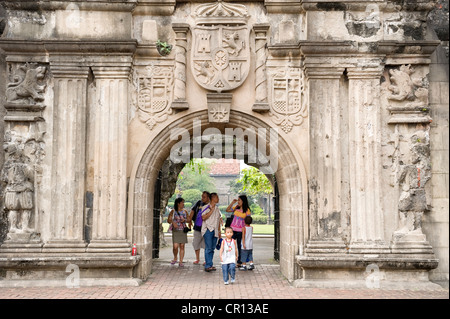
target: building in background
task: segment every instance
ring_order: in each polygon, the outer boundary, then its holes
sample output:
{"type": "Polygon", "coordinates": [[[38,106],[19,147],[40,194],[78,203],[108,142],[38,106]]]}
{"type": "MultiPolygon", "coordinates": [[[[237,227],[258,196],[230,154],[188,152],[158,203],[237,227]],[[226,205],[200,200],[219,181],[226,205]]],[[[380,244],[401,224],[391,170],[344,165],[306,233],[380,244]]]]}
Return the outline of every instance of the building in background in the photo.
{"type": "Polygon", "coordinates": [[[220,206],[227,205],[233,200],[231,199],[237,198],[238,194],[237,194],[230,188],[229,183],[239,178],[240,174],[240,161],[235,159],[218,159],[211,167],[210,176],[214,178],[214,180],[220,200],[219,204],[220,206]]]}

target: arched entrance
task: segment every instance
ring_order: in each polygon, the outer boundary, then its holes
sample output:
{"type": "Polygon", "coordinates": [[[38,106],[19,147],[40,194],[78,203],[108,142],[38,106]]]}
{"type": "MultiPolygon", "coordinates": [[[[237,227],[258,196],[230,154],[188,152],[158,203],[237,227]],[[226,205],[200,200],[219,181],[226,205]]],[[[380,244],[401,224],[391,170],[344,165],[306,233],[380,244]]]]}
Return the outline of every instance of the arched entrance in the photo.
{"type": "MultiPolygon", "coordinates": [[[[189,211],[191,207],[195,204],[200,197],[193,199],[184,197],[184,192],[191,189],[179,185],[181,175],[188,164],[184,163],[175,163],[168,158],[164,163],[155,182],[154,190],[153,213],[153,229],[152,258],[160,258],[160,251],[168,244],[165,238],[164,226],[161,223],[161,219],[168,214],[167,206],[173,207],[173,198],[177,189],[182,191],[182,196],[187,202],[184,207],[189,211]],[[172,201],[172,205],[168,204],[172,201]]],[[[256,203],[268,213],[268,225],[271,225],[273,237],[273,254],[266,250],[263,251],[264,257],[272,257],[271,259],[278,262],[280,245],[279,236],[279,195],[276,178],[273,174],[264,174],[272,187],[272,193],[266,197],[260,198],[260,195],[256,195],[259,199],[256,203]]],[[[204,174],[213,180],[217,178],[226,177],[218,182],[211,182],[212,185],[203,187],[196,185],[194,190],[199,192],[205,190],[218,193],[220,199],[219,206],[225,207],[229,205],[232,199],[236,197],[239,193],[228,185],[230,181],[236,180],[237,176],[233,176],[236,169],[235,165],[242,165],[238,162],[231,162],[232,168],[225,168],[226,172],[219,172],[225,169],[223,167],[215,170],[218,171],[210,177],[211,172],[201,172],[197,169],[193,167],[189,168],[187,175],[193,174],[196,175],[204,174]],[[220,187],[220,189],[214,189],[214,187],[220,187]]],[[[196,158],[191,155],[191,160],[202,160],[209,157],[202,154],[202,158],[196,158]]],[[[261,172],[254,163],[250,165],[244,159],[243,162],[249,166],[256,168],[257,172],[261,172]]],[[[226,213],[223,207],[221,213],[228,217],[230,213],[226,213]]],[[[200,184],[208,184],[207,181],[200,181],[200,184]]],[[[261,230],[265,235],[266,229],[261,230]]],[[[226,162],[219,162],[219,166],[226,162]]],[[[250,195],[246,192],[241,192],[247,195],[250,195]]],[[[253,224],[261,224],[254,221],[253,224]]],[[[224,156],[218,159],[223,160],[224,156]]],[[[234,157],[238,157],[235,152],[234,157]]],[[[193,143],[192,138],[190,143],[193,143]]],[[[217,160],[214,156],[213,159],[217,160]]]]}
{"type": "MultiPolygon", "coordinates": [[[[178,128],[183,128],[192,133],[194,119],[201,121],[203,129],[212,127],[217,128],[223,132],[225,128],[257,129],[262,128],[270,129],[270,125],[251,115],[237,111],[231,110],[229,122],[225,124],[208,122],[208,114],[205,110],[188,114],[167,125],[147,146],[130,177],[128,231],[132,238],[133,242],[137,244],[138,252],[141,256],[141,261],[134,269],[134,277],[145,279],[150,275],[152,266],[153,216],[155,183],[163,163],[169,156],[171,148],[177,141],[170,140],[171,129],[178,128]]],[[[283,275],[290,280],[299,279],[298,270],[295,261],[295,257],[304,244],[307,233],[307,200],[306,173],[300,156],[286,141],[283,137],[279,135],[278,142],[278,168],[275,173],[279,195],[279,260],[283,275]]]]}

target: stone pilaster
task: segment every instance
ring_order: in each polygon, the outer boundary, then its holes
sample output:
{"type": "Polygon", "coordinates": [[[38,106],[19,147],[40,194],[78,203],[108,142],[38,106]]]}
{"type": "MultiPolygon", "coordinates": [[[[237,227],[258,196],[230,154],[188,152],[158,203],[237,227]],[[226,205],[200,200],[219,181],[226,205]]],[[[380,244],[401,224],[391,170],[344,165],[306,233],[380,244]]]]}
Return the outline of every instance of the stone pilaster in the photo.
{"type": "Polygon", "coordinates": [[[344,212],[342,206],[341,195],[342,191],[341,138],[341,124],[342,118],[340,100],[340,81],[345,68],[306,66],[306,74],[309,84],[310,138],[310,179],[309,183],[310,201],[309,209],[310,221],[310,239],[307,245],[306,253],[340,253],[345,252],[345,244],[342,239],[342,221],[344,212]]]}
{"type": "Polygon", "coordinates": [[[190,108],[186,100],[186,63],[187,41],[187,34],[189,30],[189,25],[184,23],[180,23],[178,24],[173,24],[172,27],[176,34],[175,59],[175,70],[174,72],[175,76],[174,83],[174,100],[171,107],[178,110],[184,110],[190,108]]]}
{"type": "Polygon", "coordinates": [[[255,76],[256,74],[255,93],[255,97],[256,101],[252,108],[253,111],[261,113],[271,111],[268,103],[267,78],[266,66],[267,54],[266,55],[267,48],[267,33],[271,25],[265,24],[258,24],[253,27],[255,33],[256,67],[255,76]]]}
{"type": "Polygon", "coordinates": [[[351,234],[350,253],[389,253],[388,245],[386,245],[384,237],[384,217],[381,203],[382,195],[382,180],[380,179],[382,166],[381,161],[381,138],[380,79],[382,72],[381,68],[355,68],[348,68],[349,90],[349,157],[351,200],[351,234]]]}
{"type": "Polygon", "coordinates": [[[88,252],[129,253],[130,245],[126,239],[126,201],[127,197],[126,172],[127,148],[127,121],[128,99],[128,78],[130,70],[130,65],[124,63],[117,66],[96,66],[92,67],[95,79],[96,93],[94,109],[93,140],[94,147],[93,164],[93,177],[94,181],[93,198],[92,239],[87,249],[88,252]]]}
{"type": "Polygon", "coordinates": [[[88,67],[80,66],[70,62],[61,63],[51,63],[50,68],[54,78],[53,135],[54,139],[52,165],[52,214],[50,218],[50,238],[44,247],[44,251],[67,251],[65,250],[84,252],[86,245],[83,239],[83,229],[84,201],[79,199],[84,197],[85,189],[85,166],[86,112],[88,67]]]}

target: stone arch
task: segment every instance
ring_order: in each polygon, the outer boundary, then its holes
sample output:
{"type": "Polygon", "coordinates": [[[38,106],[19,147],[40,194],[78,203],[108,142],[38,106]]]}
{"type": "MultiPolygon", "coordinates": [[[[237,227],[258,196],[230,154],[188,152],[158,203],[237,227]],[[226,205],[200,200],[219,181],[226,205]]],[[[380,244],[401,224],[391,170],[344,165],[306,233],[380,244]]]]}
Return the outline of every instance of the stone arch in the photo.
{"type": "MultiPolygon", "coordinates": [[[[130,177],[128,209],[128,233],[133,243],[137,244],[138,252],[141,256],[141,261],[134,269],[134,277],[145,279],[150,275],[152,264],[153,201],[155,181],[165,159],[169,157],[171,148],[177,141],[170,141],[170,131],[174,128],[186,128],[192,135],[194,119],[201,121],[203,129],[213,127],[221,129],[225,127],[234,128],[271,128],[269,124],[251,115],[231,109],[229,122],[225,124],[208,122],[208,114],[207,110],[197,112],[193,112],[175,120],[164,128],[146,147],[133,169],[130,177]]],[[[299,278],[298,269],[296,265],[295,258],[305,243],[308,234],[307,184],[306,171],[300,155],[296,150],[289,146],[288,142],[280,135],[278,141],[278,169],[275,174],[279,193],[280,207],[280,264],[283,275],[290,280],[299,278]]]]}

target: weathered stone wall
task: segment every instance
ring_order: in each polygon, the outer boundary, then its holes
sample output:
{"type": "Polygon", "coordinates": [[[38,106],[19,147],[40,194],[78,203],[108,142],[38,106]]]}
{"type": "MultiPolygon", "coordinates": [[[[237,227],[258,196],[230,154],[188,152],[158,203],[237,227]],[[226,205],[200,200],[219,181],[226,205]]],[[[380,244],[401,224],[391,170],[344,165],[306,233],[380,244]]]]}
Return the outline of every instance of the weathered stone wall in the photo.
{"type": "MultiPolygon", "coordinates": [[[[0,163],[4,173],[16,164],[23,173],[18,177],[31,188],[34,204],[29,225],[35,229],[20,235],[10,231],[5,221],[15,216],[11,201],[0,219],[0,259],[9,279],[16,277],[15,256],[47,257],[29,266],[38,274],[40,267],[65,267],[51,258],[75,258],[88,276],[109,276],[100,269],[114,266],[110,276],[146,278],[151,272],[154,182],[174,142],[169,140],[169,130],[180,126],[193,133],[195,118],[211,128],[277,127],[280,137],[279,168],[276,174],[280,193],[280,261],[283,274],[300,285],[345,278],[346,274],[361,282],[366,264],[377,263],[388,278],[426,281],[430,269],[440,266],[430,274],[433,280],[448,280],[448,50],[448,33],[443,26],[448,19],[448,1],[363,1],[281,0],[221,2],[154,0],[105,2],[97,1],[3,1],[0,10],[0,64],[1,142],[7,130],[10,149],[1,150],[0,163]],[[157,39],[172,45],[171,54],[161,54],[157,39]],[[21,156],[11,151],[25,143],[30,143],[21,156]],[[137,243],[139,257],[130,257],[131,243],[137,243]]],[[[163,186],[162,203],[169,197],[171,182],[163,186]]],[[[12,186],[11,176],[4,175],[2,189],[12,186]]],[[[165,168],[172,175],[182,167],[165,168]]]]}

